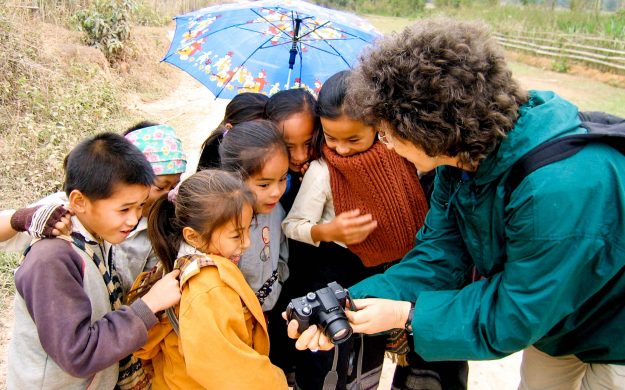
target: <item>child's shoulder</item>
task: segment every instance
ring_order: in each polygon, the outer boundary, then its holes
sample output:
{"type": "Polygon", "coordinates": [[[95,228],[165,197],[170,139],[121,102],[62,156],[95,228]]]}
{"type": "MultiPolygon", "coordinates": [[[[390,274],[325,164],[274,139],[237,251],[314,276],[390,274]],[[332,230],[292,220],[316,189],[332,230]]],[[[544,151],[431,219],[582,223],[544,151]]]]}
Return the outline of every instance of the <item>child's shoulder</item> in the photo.
{"type": "Polygon", "coordinates": [[[180,281],[182,287],[184,300],[189,299],[197,295],[209,293],[224,287],[228,287],[240,272],[237,266],[230,260],[216,255],[212,255],[197,256],[181,268],[180,281]]]}
{"type": "Polygon", "coordinates": [[[304,176],[303,181],[306,181],[308,183],[316,183],[325,182],[330,180],[330,175],[328,165],[326,161],[322,158],[320,158],[311,162],[304,176]]]}
{"type": "Polygon", "coordinates": [[[318,158],[320,159],[313,160],[310,164],[308,169],[306,173],[310,172],[312,169],[312,172],[319,172],[328,171],[328,167],[327,162],[322,158],[318,158]]]}
{"type": "Polygon", "coordinates": [[[84,261],[82,257],[75,251],[70,243],[62,239],[55,238],[53,239],[43,239],[34,243],[28,248],[17,272],[29,272],[33,270],[41,270],[44,272],[53,272],[60,269],[68,268],[82,270],[84,261]]]}

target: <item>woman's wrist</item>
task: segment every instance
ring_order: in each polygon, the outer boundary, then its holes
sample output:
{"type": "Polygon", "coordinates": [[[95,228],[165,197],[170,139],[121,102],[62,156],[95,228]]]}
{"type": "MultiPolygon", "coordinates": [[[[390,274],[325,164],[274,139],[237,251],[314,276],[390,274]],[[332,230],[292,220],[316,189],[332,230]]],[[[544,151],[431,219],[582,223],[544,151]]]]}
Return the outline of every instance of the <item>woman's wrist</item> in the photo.
{"type": "Polygon", "coordinates": [[[405,329],[411,313],[411,311],[414,307],[412,302],[406,301],[400,301],[398,307],[399,305],[399,311],[398,320],[396,324],[396,328],[401,329],[405,329]]]}

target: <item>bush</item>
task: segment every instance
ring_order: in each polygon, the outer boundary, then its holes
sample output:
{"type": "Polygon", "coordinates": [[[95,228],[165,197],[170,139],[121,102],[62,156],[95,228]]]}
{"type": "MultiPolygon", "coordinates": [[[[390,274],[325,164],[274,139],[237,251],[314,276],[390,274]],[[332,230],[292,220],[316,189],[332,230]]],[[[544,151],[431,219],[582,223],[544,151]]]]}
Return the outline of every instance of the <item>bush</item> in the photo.
{"type": "Polygon", "coordinates": [[[102,51],[110,62],[113,63],[121,58],[124,48],[125,42],[129,40],[131,28],[130,24],[131,14],[135,4],[129,0],[96,0],[89,9],[84,10],[80,10],[74,14],[74,18],[79,28],[86,33],[86,43],[91,46],[95,46],[102,51]]]}

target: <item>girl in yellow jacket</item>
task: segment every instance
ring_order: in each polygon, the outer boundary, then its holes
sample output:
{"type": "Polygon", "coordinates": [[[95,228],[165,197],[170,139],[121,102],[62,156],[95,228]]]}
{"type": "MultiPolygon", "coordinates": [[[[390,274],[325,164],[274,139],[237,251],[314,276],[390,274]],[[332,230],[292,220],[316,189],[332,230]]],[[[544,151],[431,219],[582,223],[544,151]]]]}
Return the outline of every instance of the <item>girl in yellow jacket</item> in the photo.
{"type": "MultiPolygon", "coordinates": [[[[287,384],[282,370],[272,364],[268,358],[269,342],[266,323],[258,300],[237,266],[241,255],[249,245],[249,230],[253,217],[254,196],[241,180],[233,174],[215,170],[206,170],[194,174],[182,183],[178,189],[159,199],[150,210],[148,234],[164,270],[181,269],[180,284],[182,296],[179,306],[163,315],[159,324],[150,330],[147,344],[134,355],[153,362],[153,389],[287,389],[287,384]]],[[[145,275],[135,283],[135,288],[141,289],[141,283],[149,283],[150,275],[145,275]]]]}

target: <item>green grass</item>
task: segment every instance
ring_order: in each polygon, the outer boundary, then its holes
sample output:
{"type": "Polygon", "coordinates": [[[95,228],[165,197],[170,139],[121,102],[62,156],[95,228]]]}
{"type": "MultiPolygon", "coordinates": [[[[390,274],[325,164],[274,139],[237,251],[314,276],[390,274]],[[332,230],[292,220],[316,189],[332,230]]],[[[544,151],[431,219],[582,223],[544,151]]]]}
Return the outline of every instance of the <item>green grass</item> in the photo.
{"type": "Polygon", "coordinates": [[[469,7],[450,8],[427,10],[426,15],[443,15],[465,19],[480,19],[486,21],[497,31],[552,32],[571,34],[585,34],[625,40],[625,10],[614,13],[597,13],[586,11],[580,11],[574,12],[564,9],[551,10],[547,8],[538,6],[530,6],[520,7],[511,5],[501,6],[485,6],[476,5],[469,7]]]}
{"type": "Polygon", "coordinates": [[[12,254],[0,253],[0,312],[5,312],[11,302],[10,298],[14,295],[15,289],[13,275],[21,256],[17,254],[12,254]]]}
{"type": "Polygon", "coordinates": [[[567,74],[563,74],[534,67],[518,62],[509,61],[508,64],[514,75],[521,83],[524,88],[533,89],[550,89],[577,105],[582,111],[602,111],[623,117],[625,117],[625,89],[612,86],[589,78],[567,74]]]}

